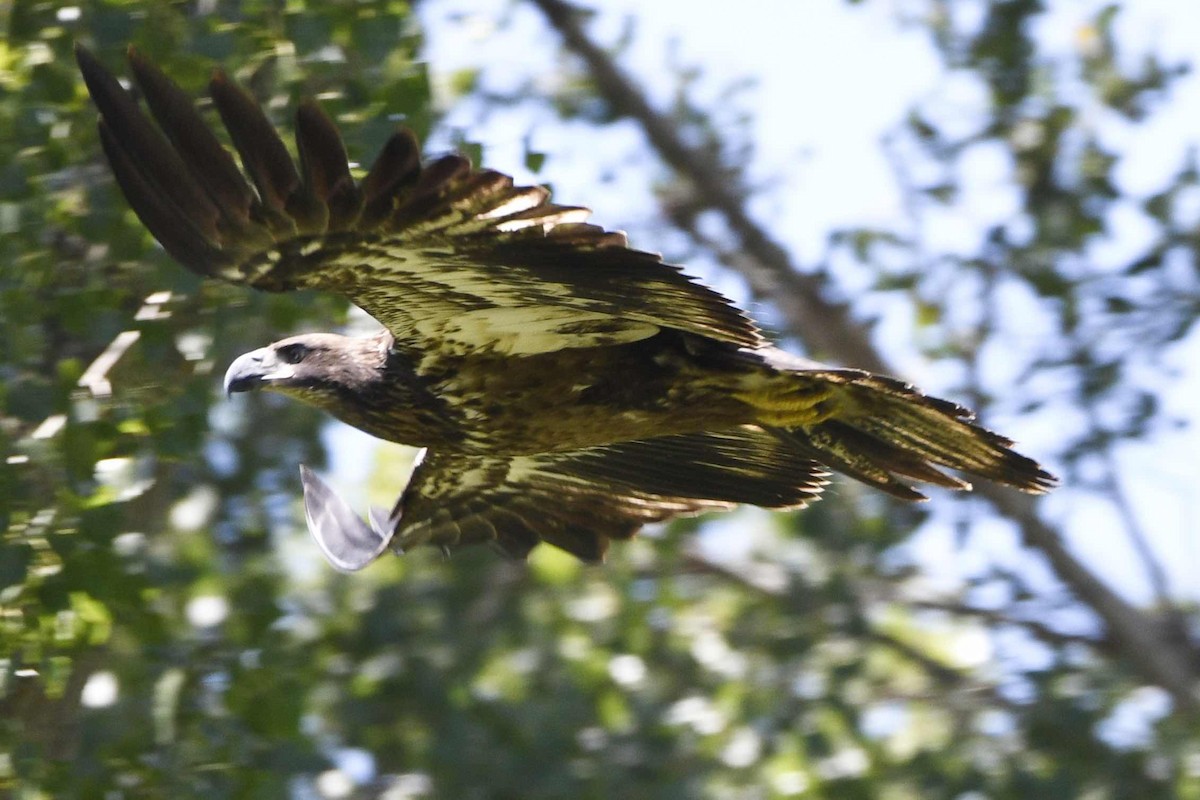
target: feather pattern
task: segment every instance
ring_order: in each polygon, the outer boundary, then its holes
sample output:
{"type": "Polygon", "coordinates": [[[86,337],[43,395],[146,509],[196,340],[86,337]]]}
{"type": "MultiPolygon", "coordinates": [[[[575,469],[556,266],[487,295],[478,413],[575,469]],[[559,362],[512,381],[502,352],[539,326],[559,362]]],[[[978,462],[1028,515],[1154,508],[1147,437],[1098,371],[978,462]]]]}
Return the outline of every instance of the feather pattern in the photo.
{"type": "Polygon", "coordinates": [[[856,370],[820,369],[794,373],[805,382],[826,386],[833,404],[822,418],[783,429],[780,434],[791,438],[803,452],[834,469],[904,500],[919,501],[926,497],[899,478],[908,478],[957,490],[971,490],[971,483],[939,471],[938,465],[1038,494],[1052,489],[1058,481],[1033,460],[1012,450],[1012,441],[973,422],[973,413],[957,404],[924,394],[901,381],[856,370]]]}
{"type": "Polygon", "coordinates": [[[448,155],[421,166],[416,138],[404,129],[393,135],[361,184],[353,179],[337,126],[312,102],[301,104],[295,122],[299,169],[259,104],[223,72],[214,74],[209,92],[249,179],[249,183],[181,89],[133,49],[129,55],[133,74],[157,127],[91,53],[77,47],[79,65],[100,112],[103,142],[121,187],[140,218],[176,259],[198,273],[271,291],[314,288],[343,295],[383,323],[394,334],[397,346],[427,356],[480,353],[527,354],[640,340],[666,328],[703,335],[743,347],[762,343],[754,324],[725,298],[650,254],[628,248],[623,236],[583,222],[587,209],[553,204],[542,187],[517,187],[509,176],[490,170],[474,170],[462,156],[448,155]]]}
{"type": "Polygon", "coordinates": [[[626,539],[646,523],[749,503],[771,508],[801,508],[817,498],[827,482],[825,469],[775,434],[750,425],[721,432],[667,436],[557,453],[511,457],[429,452],[417,468],[391,515],[397,521],[392,546],[405,550],[424,543],[446,548],[489,541],[510,555],[523,557],[537,541],[546,541],[588,561],[601,560],[611,539],[626,539]]]}

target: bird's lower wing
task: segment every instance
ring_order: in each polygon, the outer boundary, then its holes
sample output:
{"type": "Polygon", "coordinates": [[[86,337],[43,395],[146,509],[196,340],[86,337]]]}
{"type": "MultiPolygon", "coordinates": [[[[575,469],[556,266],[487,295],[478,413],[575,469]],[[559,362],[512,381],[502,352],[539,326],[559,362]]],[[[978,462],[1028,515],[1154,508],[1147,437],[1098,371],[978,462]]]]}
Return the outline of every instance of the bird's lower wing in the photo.
{"type": "Polygon", "coordinates": [[[387,545],[400,552],[425,543],[447,549],[488,542],[512,557],[523,557],[542,540],[588,561],[601,561],[611,540],[630,538],[643,524],[744,503],[771,508],[799,508],[817,498],[825,484],[825,472],[786,441],[757,427],[747,426],[726,431],[661,437],[566,452],[513,457],[481,456],[430,452],[420,463],[387,522],[378,513],[370,526],[360,520],[323,484],[306,475],[305,500],[310,528],[336,567],[357,569],[375,558],[387,545]]]}
{"type": "Polygon", "coordinates": [[[337,126],[312,102],[300,105],[296,122],[298,167],[257,101],[222,73],[215,74],[209,90],[241,163],[241,170],[183,90],[133,50],[129,64],[157,127],[118,82],[88,51],[77,47],[78,64],[100,113],[100,139],[119,183],[138,216],[172,256],[198,274],[273,291],[313,288],[343,295],[385,324],[400,344],[422,352],[527,354],[634,341],[667,326],[752,348],[762,342],[753,324],[721,295],[693,281],[655,255],[627,248],[624,235],[584,223],[588,209],[552,204],[544,187],[516,187],[510,177],[491,170],[473,170],[468,159],[451,154],[422,165],[416,138],[407,129],[394,133],[364,179],[355,181],[337,126]]]}

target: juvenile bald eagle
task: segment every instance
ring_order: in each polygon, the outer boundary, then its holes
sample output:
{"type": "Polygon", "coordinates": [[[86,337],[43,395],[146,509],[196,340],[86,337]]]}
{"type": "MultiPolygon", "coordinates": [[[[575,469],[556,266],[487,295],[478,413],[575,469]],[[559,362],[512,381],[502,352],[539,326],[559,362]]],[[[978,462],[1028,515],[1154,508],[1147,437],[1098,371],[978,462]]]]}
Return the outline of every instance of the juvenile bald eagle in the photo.
{"type": "Polygon", "coordinates": [[[301,466],[308,526],[335,568],[358,570],[388,548],[399,552],[423,543],[448,548],[485,541],[518,558],[543,539],[586,560],[600,560],[610,540],[629,538],[645,523],[745,503],[772,508],[799,508],[819,498],[829,467],[905,500],[924,499],[904,478],[962,490],[969,484],[938,469],[944,467],[1039,494],[1056,482],[1040,465],[1010,449],[1011,441],[971,422],[969,411],[890,378],[803,361],[769,345],[739,308],[654,255],[629,248],[623,235],[586,223],[587,209],[553,204],[543,187],[519,187],[498,171],[476,170],[459,154],[422,163],[414,134],[398,129],[361,181],[354,178],[337,128],[314,102],[301,103],[295,119],[299,169],[257,102],[218,69],[208,89],[241,164],[241,170],[179,86],[131,48],[128,63],[157,128],[107,69],[82,47],[77,60],[100,114],[99,137],[117,180],[140,219],[174,259],[201,275],[272,292],[319,288],[346,297],[384,325],[380,334],[363,339],[327,334],[294,336],[237,358],[225,376],[227,392],[264,389],[295,397],[379,438],[426,449],[392,513],[373,512],[367,525],[310,471],[301,466]]]}

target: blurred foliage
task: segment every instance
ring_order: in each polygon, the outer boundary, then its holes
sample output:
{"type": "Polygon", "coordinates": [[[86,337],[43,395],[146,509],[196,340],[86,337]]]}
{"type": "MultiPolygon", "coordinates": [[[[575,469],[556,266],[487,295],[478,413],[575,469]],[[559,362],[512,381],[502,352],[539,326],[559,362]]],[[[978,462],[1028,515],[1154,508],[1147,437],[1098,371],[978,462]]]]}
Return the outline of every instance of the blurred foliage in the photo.
{"type": "MultiPolygon", "coordinates": [[[[297,98],[317,95],[342,125],[350,153],[368,159],[399,119],[427,134],[440,116],[420,51],[421,21],[398,0],[63,4],[10,2],[0,48],[0,737],[0,795],[19,797],[481,797],[1200,798],[1200,739],[1192,721],[1161,711],[1163,691],[1139,685],[1107,642],[1049,626],[1057,610],[1036,602],[1019,577],[994,571],[963,592],[962,607],[906,602],[905,588],[921,580],[889,555],[912,531],[914,515],[848,485],[800,516],[727,516],[712,523],[754,532],[754,553],[719,563],[694,548],[695,520],[621,548],[606,567],[584,567],[544,547],[524,566],[486,552],[413,552],[348,579],[318,566],[298,513],[296,463],[323,464],[319,414],[272,396],[224,401],[217,376],[233,356],[297,329],[330,329],[346,319],[344,307],[323,297],[255,295],[197,281],[158,250],[120,197],[99,154],[92,111],[70,54],[79,39],[115,68],[133,42],[188,88],[199,90],[218,61],[252,88],[284,123],[297,98]],[[995,662],[993,639],[1016,641],[1027,658],[995,662]],[[1148,732],[1129,741],[1110,731],[1129,718],[1148,732]],[[989,590],[1003,599],[979,610],[973,600],[989,590]]],[[[1179,211],[1197,191],[1194,164],[1152,197],[1132,202],[1112,182],[1114,155],[1081,124],[1079,106],[1051,90],[1028,24],[1040,3],[997,2],[978,28],[958,27],[949,3],[931,2],[923,19],[948,66],[973,73],[991,93],[986,121],[966,138],[942,133],[936,115],[917,108],[896,141],[902,163],[921,159],[939,179],[910,182],[917,212],[956,202],[955,159],[985,142],[1009,151],[1023,188],[1020,220],[995,229],[977,255],[926,258],[912,238],[892,231],[846,230],[830,238],[830,261],[875,270],[876,292],[902,295],[920,317],[930,354],[969,366],[1002,332],[1002,314],[979,313],[965,324],[947,309],[970,290],[977,309],[1001,308],[1006,291],[1043,310],[1054,330],[1020,379],[1062,378],[1027,407],[1107,408],[1060,455],[1068,466],[1102,457],[1106,440],[1139,437],[1162,422],[1153,391],[1129,371],[1190,331],[1198,312],[1196,223],[1179,211]],[[1155,226],[1154,244],[1125,268],[1095,270],[1084,255],[1113,204],[1135,202],[1155,226]]],[[[1092,98],[1134,121],[1146,117],[1178,68],[1148,60],[1135,75],[1121,68],[1105,10],[1075,65],[1092,98]]],[[[685,74],[675,113],[694,138],[734,165],[749,154],[744,141],[731,145],[712,115],[688,103],[685,74]]],[[[581,80],[548,107],[604,125],[581,80]]],[[[554,161],[526,143],[527,166],[536,172],[554,161]]],[[[402,465],[385,459],[379,474],[393,486],[402,465]]],[[[989,388],[966,380],[960,389],[988,403],[989,388]]],[[[473,72],[454,91],[484,91],[473,72]]]]}

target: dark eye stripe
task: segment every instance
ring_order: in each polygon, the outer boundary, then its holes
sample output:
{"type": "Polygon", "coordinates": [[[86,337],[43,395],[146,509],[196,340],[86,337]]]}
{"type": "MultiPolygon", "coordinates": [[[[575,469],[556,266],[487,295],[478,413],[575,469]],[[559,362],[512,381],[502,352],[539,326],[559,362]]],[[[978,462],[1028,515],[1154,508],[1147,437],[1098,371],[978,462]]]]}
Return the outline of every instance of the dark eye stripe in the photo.
{"type": "Polygon", "coordinates": [[[295,364],[300,362],[305,356],[307,349],[304,345],[294,343],[277,348],[277,353],[281,360],[290,364],[295,364]]]}

